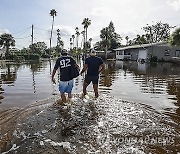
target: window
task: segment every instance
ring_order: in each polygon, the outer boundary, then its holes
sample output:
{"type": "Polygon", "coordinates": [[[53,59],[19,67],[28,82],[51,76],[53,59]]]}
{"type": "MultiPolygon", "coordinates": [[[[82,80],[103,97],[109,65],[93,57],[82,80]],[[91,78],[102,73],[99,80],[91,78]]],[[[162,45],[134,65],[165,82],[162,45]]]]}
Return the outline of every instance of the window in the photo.
{"type": "Polygon", "coordinates": [[[175,56],[178,57],[180,57],[180,50],[176,50],[175,52],[175,56]]]}
{"type": "Polygon", "coordinates": [[[165,51],[165,56],[169,56],[170,55],[169,50],[170,49],[166,50],[165,51]]]}

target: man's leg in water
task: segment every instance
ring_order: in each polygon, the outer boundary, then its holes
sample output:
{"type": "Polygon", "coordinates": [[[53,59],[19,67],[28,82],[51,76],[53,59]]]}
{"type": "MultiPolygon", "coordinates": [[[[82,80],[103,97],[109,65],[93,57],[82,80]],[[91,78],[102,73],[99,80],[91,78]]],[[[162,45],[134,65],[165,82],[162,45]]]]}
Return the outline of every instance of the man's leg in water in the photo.
{"type": "Polygon", "coordinates": [[[90,85],[84,81],[83,86],[83,95],[84,97],[87,93],[87,89],[86,91],[88,85],[90,85]]]}
{"type": "Polygon", "coordinates": [[[67,101],[70,102],[72,101],[72,93],[70,91],[68,94],[68,97],[67,101]]]}
{"type": "Polygon", "coordinates": [[[68,93],[68,98],[71,99],[72,97],[72,93],[70,93],[72,92],[68,93]]]}
{"type": "Polygon", "coordinates": [[[70,80],[68,83],[66,90],[66,91],[68,94],[68,101],[71,100],[72,96],[72,91],[74,84],[74,80],[70,80]]]}
{"type": "Polygon", "coordinates": [[[98,92],[98,84],[93,84],[93,87],[96,99],[99,95],[98,92]]]}
{"type": "Polygon", "coordinates": [[[63,103],[66,103],[66,98],[65,93],[61,93],[61,98],[63,103]]]}

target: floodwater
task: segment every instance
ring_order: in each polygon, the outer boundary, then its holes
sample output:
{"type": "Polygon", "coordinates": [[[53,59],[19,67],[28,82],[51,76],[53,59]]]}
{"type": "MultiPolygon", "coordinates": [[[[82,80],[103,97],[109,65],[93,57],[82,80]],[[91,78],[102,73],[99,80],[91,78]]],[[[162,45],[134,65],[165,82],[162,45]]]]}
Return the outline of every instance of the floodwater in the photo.
{"type": "MultiPolygon", "coordinates": [[[[80,99],[79,95],[82,90],[83,75],[76,78],[73,93],[75,93],[73,102],[64,106],[56,105],[59,98],[59,93],[57,89],[57,84],[52,84],[50,76],[55,61],[42,61],[44,62],[21,64],[7,64],[1,61],[0,80],[0,111],[1,141],[0,152],[9,153],[104,153],[176,153],[180,152],[180,81],[180,66],[169,63],[163,63],[153,64],[145,63],[114,61],[110,61],[106,62],[106,70],[100,77],[99,89],[100,93],[100,97],[96,100],[93,98],[92,87],[88,86],[90,100],[80,99]]],[[[78,64],[82,67],[82,61],[78,64]]],[[[55,78],[58,79],[58,73],[55,78]]]]}

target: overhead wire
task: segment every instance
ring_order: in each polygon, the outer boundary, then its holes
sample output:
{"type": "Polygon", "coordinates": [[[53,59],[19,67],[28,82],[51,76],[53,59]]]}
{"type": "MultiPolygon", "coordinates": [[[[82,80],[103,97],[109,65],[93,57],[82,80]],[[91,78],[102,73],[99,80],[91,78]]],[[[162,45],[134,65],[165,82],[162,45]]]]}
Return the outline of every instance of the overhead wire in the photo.
{"type": "Polygon", "coordinates": [[[23,39],[31,37],[32,36],[26,36],[28,37],[16,38],[13,39],[23,39]]]}
{"type": "MultiPolygon", "coordinates": [[[[28,31],[32,29],[32,26],[31,26],[29,27],[28,27],[24,29],[14,33],[11,34],[13,35],[17,35],[13,38],[16,40],[18,40],[18,43],[20,40],[20,43],[22,39],[23,41],[24,42],[23,38],[24,39],[32,38],[36,41],[34,42],[38,42],[37,39],[38,41],[37,37],[32,36],[31,31],[28,31]],[[26,33],[28,32],[28,37],[26,33]]],[[[35,31],[34,32],[35,35],[40,35],[38,36],[42,35],[41,36],[47,35],[47,33],[35,32],[38,30],[39,30],[50,33],[51,31],[52,30],[48,30],[34,26],[35,31]]],[[[72,35],[63,33],[59,35],[61,35],[61,37],[70,37],[68,36],[72,37],[70,36],[72,35]]],[[[54,36],[58,34],[56,33],[58,32],[54,31],[52,32],[54,36]]],[[[31,40],[27,41],[30,42],[31,42],[31,40]]]]}
{"type": "Polygon", "coordinates": [[[16,37],[19,37],[26,33],[28,30],[25,31],[21,34],[16,37]]]}
{"type": "MultiPolygon", "coordinates": [[[[51,32],[51,30],[46,30],[38,27],[34,27],[34,28],[48,32],[51,32]]],[[[61,36],[72,36],[69,34],[61,34],[61,36]]],[[[58,33],[53,31],[53,32],[51,33],[56,34],[58,33]]],[[[44,35],[44,34],[43,33],[43,35],[44,35]]]]}
{"type": "Polygon", "coordinates": [[[31,28],[31,26],[27,28],[17,32],[11,34],[14,35],[27,30],[31,28]]]}

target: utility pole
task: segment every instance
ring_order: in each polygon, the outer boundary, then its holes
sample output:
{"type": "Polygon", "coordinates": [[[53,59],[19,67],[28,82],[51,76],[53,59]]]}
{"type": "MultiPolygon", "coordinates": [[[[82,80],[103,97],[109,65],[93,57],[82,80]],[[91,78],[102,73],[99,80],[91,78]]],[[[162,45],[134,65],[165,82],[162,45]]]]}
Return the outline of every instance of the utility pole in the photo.
{"type": "Polygon", "coordinates": [[[32,32],[31,37],[32,39],[31,44],[33,44],[33,40],[34,36],[33,37],[34,33],[33,35],[34,27],[32,24],[32,32]]]}
{"type": "Polygon", "coordinates": [[[105,60],[107,60],[107,53],[109,40],[108,39],[108,28],[106,26],[106,34],[105,38],[106,36],[106,41],[105,54],[105,60]]]}

